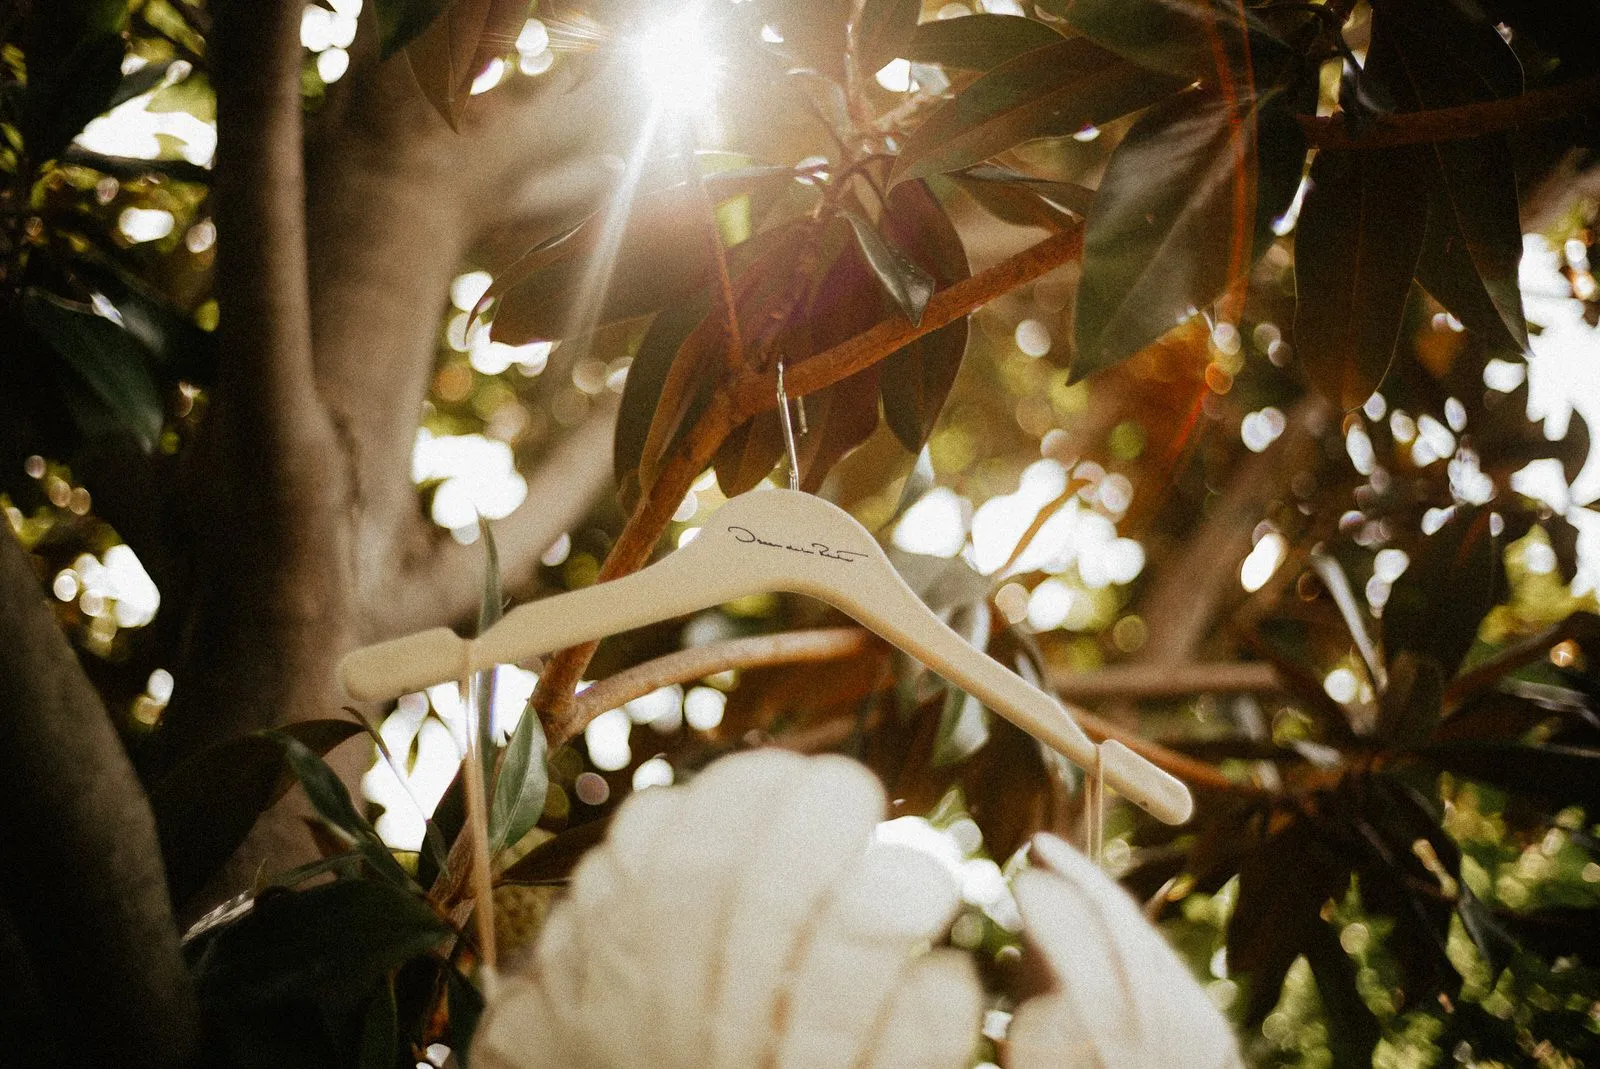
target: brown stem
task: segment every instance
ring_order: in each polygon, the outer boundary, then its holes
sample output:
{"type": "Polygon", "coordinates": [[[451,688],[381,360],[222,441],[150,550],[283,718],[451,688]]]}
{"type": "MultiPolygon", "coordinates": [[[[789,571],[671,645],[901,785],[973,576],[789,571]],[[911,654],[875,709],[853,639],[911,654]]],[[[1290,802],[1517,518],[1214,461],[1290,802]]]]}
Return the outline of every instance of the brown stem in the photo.
{"type": "Polygon", "coordinates": [[[1057,694],[1067,700],[1088,703],[1123,700],[1160,700],[1201,694],[1246,693],[1268,693],[1282,690],[1282,682],[1273,666],[1264,662],[1206,664],[1167,664],[1133,663],[1116,665],[1088,672],[1062,672],[1052,674],[1051,683],[1057,694]]]}
{"type": "Polygon", "coordinates": [[[556,746],[580,733],[595,716],[668,685],[687,682],[732,669],[750,669],[780,664],[809,663],[843,659],[867,650],[874,641],[869,631],[853,627],[834,627],[739,638],[685,649],[624,670],[584,690],[576,697],[561,736],[553,741],[556,746]]]}
{"type": "Polygon", "coordinates": [[[1438,141],[1463,139],[1509,130],[1521,125],[1565,117],[1600,104],[1600,74],[1559,85],[1526,92],[1515,97],[1447,108],[1376,116],[1367,130],[1353,137],[1343,116],[1298,117],[1309,143],[1325,149],[1373,149],[1438,141]]]}
{"type": "MultiPolygon", "coordinates": [[[[994,299],[1078,257],[1083,246],[1080,227],[1058,233],[932,296],[918,325],[897,315],[834,347],[786,368],[786,385],[791,397],[818,391],[880,361],[912,341],[966,315],[994,299]]],[[[641,497],[599,573],[598,582],[636,571],[645,564],[689,487],[713,457],[728,433],[747,419],[776,406],[776,367],[763,370],[745,369],[727,390],[718,390],[680,448],[666,463],[652,485],[641,497]]],[[[574,690],[599,643],[589,643],[557,652],[546,665],[533,700],[551,739],[568,738],[574,690]]]]}
{"type": "Polygon", "coordinates": [[[1097,743],[1109,739],[1114,739],[1191,786],[1219,792],[1257,796],[1269,794],[1266,789],[1255,784],[1233,780],[1211,765],[1171,750],[1130,730],[1075,707],[1069,709],[1089,736],[1097,743]]]}

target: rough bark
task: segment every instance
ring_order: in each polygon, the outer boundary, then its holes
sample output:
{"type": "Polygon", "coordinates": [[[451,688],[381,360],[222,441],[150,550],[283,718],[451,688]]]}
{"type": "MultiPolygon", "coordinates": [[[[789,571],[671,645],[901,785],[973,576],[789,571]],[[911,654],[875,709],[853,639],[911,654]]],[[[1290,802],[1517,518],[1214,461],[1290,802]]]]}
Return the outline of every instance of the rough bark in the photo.
{"type": "Polygon", "coordinates": [[[196,1006],[179,945],[150,807],[102,703],[80,667],[40,591],[38,577],[9,531],[0,531],[0,774],[12,789],[10,805],[0,825],[0,857],[6,858],[0,893],[0,959],[0,979],[31,981],[32,993],[10,987],[0,997],[12,1013],[25,1013],[29,1003],[49,1016],[44,1021],[16,1022],[10,1036],[40,1037],[40,1054],[70,1065],[169,1066],[186,1064],[195,1054],[198,1032],[196,1006]]]}

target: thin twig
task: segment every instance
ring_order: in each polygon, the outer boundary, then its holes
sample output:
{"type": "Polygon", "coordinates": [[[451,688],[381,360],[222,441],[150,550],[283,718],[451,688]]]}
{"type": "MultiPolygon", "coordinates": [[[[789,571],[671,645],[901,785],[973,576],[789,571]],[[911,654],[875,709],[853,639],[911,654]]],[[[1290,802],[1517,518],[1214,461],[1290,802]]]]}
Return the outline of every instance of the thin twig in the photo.
{"type": "Polygon", "coordinates": [[[1509,130],[1522,125],[1565,117],[1600,105],[1600,74],[1559,85],[1531,91],[1514,97],[1447,108],[1374,116],[1363,133],[1353,136],[1343,116],[1297,117],[1309,143],[1325,149],[1374,149],[1430,142],[1465,139],[1509,130]]]}
{"type": "Polygon", "coordinates": [[[1052,674],[1051,683],[1058,695],[1068,700],[1087,703],[1170,699],[1202,694],[1271,693],[1283,690],[1283,682],[1272,665],[1265,662],[1178,664],[1133,663],[1116,665],[1087,672],[1061,672],[1052,674]]]}
{"type": "Polygon", "coordinates": [[[565,737],[554,741],[558,745],[580,732],[595,716],[666,686],[691,681],[732,669],[749,669],[781,664],[808,663],[845,659],[869,649],[874,641],[870,633],[857,627],[833,627],[740,638],[685,649],[629,668],[591,686],[577,696],[564,727],[565,737]]]}

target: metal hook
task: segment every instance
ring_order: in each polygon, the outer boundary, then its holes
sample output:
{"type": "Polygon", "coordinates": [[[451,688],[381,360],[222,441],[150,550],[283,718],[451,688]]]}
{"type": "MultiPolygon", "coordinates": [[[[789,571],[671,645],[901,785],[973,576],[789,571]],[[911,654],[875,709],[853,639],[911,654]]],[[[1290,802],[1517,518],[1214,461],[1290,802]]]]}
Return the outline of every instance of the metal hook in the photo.
{"type": "Polygon", "coordinates": [[[777,360],[777,381],[776,390],[781,422],[789,465],[789,489],[799,490],[798,454],[788,397],[784,382],[784,363],[781,357],[777,360]]]}

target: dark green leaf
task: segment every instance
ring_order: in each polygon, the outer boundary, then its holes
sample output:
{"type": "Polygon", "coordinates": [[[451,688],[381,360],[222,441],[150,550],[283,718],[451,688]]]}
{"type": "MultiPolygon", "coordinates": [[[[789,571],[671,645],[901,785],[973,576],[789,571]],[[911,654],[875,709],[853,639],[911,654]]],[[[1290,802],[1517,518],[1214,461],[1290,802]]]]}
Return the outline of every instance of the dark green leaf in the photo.
{"type": "Polygon", "coordinates": [[[1426,156],[1422,149],[1404,147],[1371,151],[1320,151],[1311,167],[1309,189],[1296,228],[1296,308],[1294,334],[1297,351],[1313,383],[1331,401],[1347,411],[1360,407],[1378,388],[1393,361],[1407,299],[1423,243],[1427,217],[1426,156]]]}
{"type": "Polygon", "coordinates": [[[392,978],[385,983],[369,1005],[363,1021],[359,1057],[359,1069],[393,1069],[397,1059],[399,1042],[397,1009],[392,978]]]}
{"type": "Polygon", "coordinates": [[[37,163],[57,157],[89,121],[106,111],[122,80],[121,65],[126,47],[119,31],[109,31],[84,36],[58,63],[29,53],[29,77],[23,97],[20,124],[27,154],[37,163]]]}
{"type": "Polygon", "coordinates": [[[1227,950],[1230,972],[1249,974],[1249,996],[1244,1019],[1254,1027],[1276,1006],[1287,971],[1325,921],[1320,917],[1323,906],[1330,898],[1342,898],[1348,888],[1352,866],[1299,822],[1270,837],[1243,858],[1240,866],[1238,901],[1227,929],[1227,950]]]}
{"type": "Polygon", "coordinates": [[[337,775],[318,754],[287,732],[274,732],[282,743],[288,767],[298,780],[319,816],[357,849],[375,872],[399,886],[410,885],[410,879],[367,820],[357,811],[346,788],[337,775]]]}
{"type": "Polygon", "coordinates": [[[609,815],[563,831],[536,847],[501,873],[497,879],[497,883],[529,885],[557,884],[565,881],[586,852],[603,839],[610,820],[609,815]]]}
{"type": "Polygon", "coordinates": [[[1394,583],[1384,611],[1382,630],[1385,651],[1392,660],[1404,649],[1428,656],[1440,665],[1446,677],[1453,677],[1476,637],[1482,619],[1494,605],[1501,576],[1497,540],[1490,534],[1490,515],[1487,509],[1464,509],[1418,548],[1403,575],[1394,583]]]}
{"type": "Polygon", "coordinates": [[[900,249],[883,237],[872,224],[854,212],[845,212],[845,216],[851,225],[868,264],[890,298],[912,324],[918,324],[935,287],[934,277],[914,262],[900,249]]]}
{"type": "Polygon", "coordinates": [[[471,1042],[485,1006],[483,995],[454,967],[450,967],[446,975],[449,1044],[465,1069],[471,1069],[472,1062],[470,1058],[471,1042]]]}
{"type": "Polygon", "coordinates": [[[1561,805],[1580,804],[1589,812],[1600,811],[1600,750],[1582,747],[1553,745],[1526,745],[1497,742],[1461,742],[1436,744],[1419,750],[1418,754],[1433,765],[1472,779],[1479,780],[1512,793],[1546,799],[1561,805]]]}
{"type": "Polygon", "coordinates": [[[1019,187],[1029,190],[1056,208],[1081,218],[1086,217],[1093,206],[1095,190],[1075,183],[1038,178],[993,165],[980,165],[955,172],[950,176],[970,191],[1006,186],[1019,187]]]}
{"type": "Polygon", "coordinates": [[[1328,1044],[1336,1069],[1364,1069],[1372,1064],[1372,1052],[1381,1036],[1381,1025],[1359,993],[1355,963],[1345,951],[1331,924],[1320,923],[1306,927],[1307,941],[1304,949],[1322,1002],[1328,1030],[1328,1044]]]}
{"type": "Polygon", "coordinates": [[[298,892],[283,892],[260,896],[248,916],[215,934],[196,968],[196,980],[204,1002],[225,1010],[257,1008],[310,998],[336,1006],[353,1004],[372,994],[385,975],[411,959],[432,952],[454,933],[420,897],[388,884],[369,880],[344,880],[298,892]]]}
{"type": "MultiPolygon", "coordinates": [[[[293,782],[287,775],[283,748],[273,733],[253,733],[209,747],[176,766],[150,793],[172,896],[179,902],[187,900],[231,857],[259,817],[293,782]]],[[[344,720],[313,720],[294,723],[279,729],[320,754],[363,731],[360,723],[344,720]]]]}
{"type": "Polygon", "coordinates": [[[1487,905],[1477,898],[1463,881],[1461,885],[1457,908],[1463,927],[1480,954],[1496,976],[1508,965],[1520,946],[1516,936],[1487,905]]]}
{"type": "Polygon", "coordinates": [[[1288,207],[1300,180],[1304,158],[1304,140],[1294,119],[1273,96],[1247,97],[1235,104],[1220,94],[1193,89],[1152,109],[1139,119],[1113,153],[1086,225],[1071,374],[1075,380],[1124,360],[1218,297],[1271,243],[1270,223],[1288,207]]]}
{"type": "Polygon", "coordinates": [[[1380,698],[1377,732],[1378,738],[1396,747],[1407,748],[1421,745],[1431,737],[1441,715],[1444,683],[1443,669],[1432,657],[1409,650],[1402,650],[1392,659],[1388,669],[1388,684],[1380,698]]]}
{"type": "MultiPolygon", "coordinates": [[[[969,321],[965,316],[920,338],[890,355],[884,363],[881,392],[884,420],[906,448],[916,453],[927,441],[957,375],[968,343],[969,321]]],[[[921,181],[901,183],[890,192],[882,224],[888,236],[943,287],[969,277],[970,271],[962,241],[941,206],[921,181]]]]}
{"type": "Polygon", "coordinates": [[[869,77],[894,58],[907,56],[911,35],[916,28],[921,8],[921,0],[865,0],[856,26],[855,53],[862,75],[869,77]]]}
{"type": "Polygon", "coordinates": [[[752,489],[767,476],[785,453],[785,444],[778,413],[774,410],[761,413],[734,429],[719,448],[713,462],[719,487],[725,496],[732,497],[752,489]]]}
{"type": "MultiPolygon", "coordinates": [[[[1498,315],[1502,328],[1485,334],[1494,339],[1508,334],[1517,347],[1525,350],[1527,337],[1518,282],[1521,241],[1516,175],[1510,148],[1504,134],[1432,143],[1441,191],[1431,228],[1430,255],[1423,263],[1424,284],[1442,303],[1449,297],[1478,324],[1474,329],[1487,330],[1485,298],[1498,315]],[[1463,272],[1463,252],[1477,276],[1476,282],[1463,272]]],[[[1437,109],[1507,98],[1522,92],[1522,72],[1514,54],[1490,21],[1449,0],[1420,0],[1413,4],[1384,3],[1376,8],[1365,78],[1380,83],[1402,110],[1437,109]]]]}
{"type": "Polygon", "coordinates": [[[536,825],[544,810],[549,783],[546,765],[546,741],[542,721],[531,705],[524,712],[501,757],[495,780],[489,816],[489,840],[491,856],[502,848],[515,844],[536,825]]]}
{"type": "Polygon", "coordinates": [[[1013,15],[978,14],[950,19],[941,19],[917,26],[910,39],[908,60],[983,71],[987,71],[1034,49],[1059,43],[1063,39],[1060,34],[1039,21],[1013,15]]]}
{"type": "Polygon", "coordinates": [[[381,57],[386,59],[424,32],[448,5],[450,0],[375,0],[381,57]]]}
{"type": "MultiPolygon", "coordinates": [[[[473,681],[477,732],[476,748],[483,767],[484,783],[493,783],[493,772],[496,762],[496,728],[493,712],[497,671],[492,669],[477,673],[473,681]]],[[[476,634],[481,636],[504,616],[504,606],[498,554],[489,522],[480,515],[478,521],[486,556],[483,588],[476,634]]]]}
{"type": "Polygon", "coordinates": [[[1166,75],[1176,75],[1218,86],[1225,80],[1241,83],[1242,87],[1268,84],[1268,74],[1284,64],[1290,48],[1243,6],[1202,0],[1071,0],[1060,5],[1062,17],[1085,37],[1137,64],[1166,75]],[[1227,70],[1219,75],[1218,52],[1227,62],[1227,70]]]}
{"type": "Polygon", "coordinates": [[[1077,37],[1034,49],[996,67],[931,113],[907,138],[890,172],[894,183],[972,166],[1034,138],[1069,135],[1147,106],[1179,90],[1184,81],[1152,74],[1083,39],[1077,37]]]}
{"type": "Polygon", "coordinates": [[[116,416],[121,426],[135,437],[146,451],[153,449],[160,436],[165,416],[162,399],[147,367],[148,353],[130,333],[90,309],[63,300],[42,290],[30,289],[24,294],[24,314],[29,325],[55,349],[100,402],[116,416]]]}
{"type": "Polygon", "coordinates": [[[625,381],[613,443],[614,469],[619,485],[625,484],[628,476],[638,471],[652,422],[669,372],[677,353],[696,326],[705,318],[709,302],[703,297],[699,300],[675,305],[657,313],[634,355],[625,381]]]}

